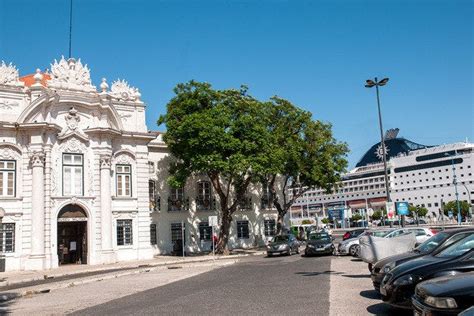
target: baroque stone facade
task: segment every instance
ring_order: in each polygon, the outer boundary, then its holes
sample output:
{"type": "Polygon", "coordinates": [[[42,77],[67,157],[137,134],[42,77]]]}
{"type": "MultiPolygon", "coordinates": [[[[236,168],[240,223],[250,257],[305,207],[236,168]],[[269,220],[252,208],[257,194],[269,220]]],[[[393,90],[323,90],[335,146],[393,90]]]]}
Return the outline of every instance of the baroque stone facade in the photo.
{"type": "Polygon", "coordinates": [[[112,84],[112,90],[108,92],[108,85],[104,79],[99,93],[91,83],[89,68],[79,60],[62,58],[52,64],[49,72],[20,77],[17,69],[11,64],[0,63],[0,208],[4,211],[2,235],[2,249],[5,257],[7,270],[20,270],[53,268],[64,263],[82,263],[97,264],[121,261],[153,258],[153,251],[150,242],[150,219],[148,192],[148,143],[158,135],[148,131],[145,122],[145,105],[140,99],[138,90],[129,86],[125,81],[118,81],[112,84]]]}

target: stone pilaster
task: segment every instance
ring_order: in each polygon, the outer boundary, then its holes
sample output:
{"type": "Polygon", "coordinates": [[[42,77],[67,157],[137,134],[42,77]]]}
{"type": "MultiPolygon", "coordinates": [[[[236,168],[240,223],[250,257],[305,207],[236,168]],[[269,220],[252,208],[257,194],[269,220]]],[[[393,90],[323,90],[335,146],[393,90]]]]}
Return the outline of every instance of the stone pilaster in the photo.
{"type": "Polygon", "coordinates": [[[100,190],[101,220],[101,234],[102,262],[107,263],[114,262],[115,260],[113,250],[112,221],[111,198],[111,155],[100,155],[100,190]]]}
{"type": "Polygon", "coordinates": [[[28,265],[29,265],[30,269],[44,269],[45,253],[45,193],[44,189],[45,185],[44,180],[44,153],[41,151],[35,151],[30,156],[30,161],[32,169],[32,213],[31,252],[28,265]]]}

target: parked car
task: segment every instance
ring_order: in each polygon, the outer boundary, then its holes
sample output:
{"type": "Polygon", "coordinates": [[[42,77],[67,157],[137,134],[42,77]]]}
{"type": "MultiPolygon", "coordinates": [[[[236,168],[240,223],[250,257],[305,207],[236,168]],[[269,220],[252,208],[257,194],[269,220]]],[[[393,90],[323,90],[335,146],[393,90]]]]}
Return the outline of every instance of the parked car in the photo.
{"type": "Polygon", "coordinates": [[[474,232],[466,237],[456,242],[445,248],[436,254],[424,256],[404,263],[395,268],[386,274],[381,284],[380,291],[383,301],[393,306],[401,308],[411,308],[411,296],[414,294],[415,286],[422,281],[441,276],[466,272],[474,271],[474,232]]]}
{"type": "Polygon", "coordinates": [[[352,229],[354,230],[349,230],[345,232],[342,238],[343,241],[349,239],[354,238],[359,236],[368,229],[352,229]]]}
{"type": "Polygon", "coordinates": [[[437,233],[427,228],[419,227],[403,227],[405,228],[401,228],[397,229],[386,236],[384,237],[389,238],[394,237],[406,233],[414,233],[416,238],[416,244],[418,245],[422,243],[437,233]]]}
{"type": "Polygon", "coordinates": [[[267,256],[271,257],[272,255],[277,254],[283,254],[290,255],[293,253],[299,253],[299,248],[300,244],[294,235],[290,234],[286,235],[279,235],[274,237],[270,242],[267,247],[267,256]]]}
{"type": "Polygon", "coordinates": [[[347,255],[356,256],[357,252],[358,252],[359,242],[359,238],[363,236],[364,235],[369,234],[380,237],[383,237],[393,231],[395,229],[382,229],[378,230],[367,230],[363,233],[356,237],[351,238],[343,241],[338,245],[338,253],[341,255],[347,255]]]}
{"type": "Polygon", "coordinates": [[[335,249],[333,242],[333,238],[327,233],[323,232],[315,233],[310,234],[306,245],[305,252],[305,256],[324,254],[332,254],[335,249]]]}
{"type": "Polygon", "coordinates": [[[380,292],[380,285],[385,275],[397,266],[403,263],[416,258],[433,253],[437,253],[448,246],[474,232],[474,228],[464,228],[460,229],[454,229],[440,232],[425,241],[412,251],[397,255],[388,257],[377,262],[373,267],[371,277],[375,290],[380,292]]]}
{"type": "Polygon", "coordinates": [[[460,313],[458,316],[470,316],[474,315],[474,306],[473,306],[469,308],[468,308],[460,313]]]}
{"type": "Polygon", "coordinates": [[[469,273],[463,273],[453,276],[452,275],[436,278],[422,282],[415,287],[415,294],[412,298],[412,303],[414,310],[414,315],[457,315],[466,309],[474,305],[474,272],[469,273]]]}

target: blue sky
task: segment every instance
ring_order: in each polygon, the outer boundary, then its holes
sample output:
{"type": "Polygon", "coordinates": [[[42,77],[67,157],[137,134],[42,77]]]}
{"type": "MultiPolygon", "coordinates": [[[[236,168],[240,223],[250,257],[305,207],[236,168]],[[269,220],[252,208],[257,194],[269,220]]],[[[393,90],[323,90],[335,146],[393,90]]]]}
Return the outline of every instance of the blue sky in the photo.
{"type": "MultiPolygon", "coordinates": [[[[94,84],[98,86],[103,76],[111,82],[120,77],[139,88],[147,105],[148,129],[161,130],[155,123],[159,115],[165,113],[167,101],[173,96],[172,88],[178,83],[193,79],[210,82],[217,88],[239,87],[241,83],[249,85],[250,93],[263,100],[277,94],[314,113],[315,119],[331,122],[337,139],[349,143],[349,166],[354,166],[367,149],[379,139],[375,91],[364,88],[364,80],[373,77],[390,77],[390,83],[381,90],[382,111],[385,129],[400,127],[400,135],[419,143],[431,145],[474,139],[473,68],[473,0],[328,1],[266,0],[254,1],[136,1],[74,0],[73,57],[79,57],[90,66],[94,84]]],[[[69,1],[40,1],[0,0],[0,59],[16,64],[22,75],[34,72],[36,68],[47,69],[52,60],[68,53],[69,1]]]]}

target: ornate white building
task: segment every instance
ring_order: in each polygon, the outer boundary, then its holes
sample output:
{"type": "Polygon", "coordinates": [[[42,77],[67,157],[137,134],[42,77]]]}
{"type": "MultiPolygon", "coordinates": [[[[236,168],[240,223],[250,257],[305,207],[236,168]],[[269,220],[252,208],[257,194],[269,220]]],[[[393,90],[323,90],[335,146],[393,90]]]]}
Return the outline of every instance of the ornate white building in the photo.
{"type": "MultiPolygon", "coordinates": [[[[211,229],[207,217],[217,214],[218,202],[209,182],[203,177],[191,178],[183,189],[170,189],[166,181],[170,155],[158,132],[148,132],[145,121],[145,104],[140,100],[141,94],[122,79],[114,82],[109,86],[104,78],[98,90],[92,85],[88,67],[79,60],[62,58],[52,64],[49,71],[21,77],[17,69],[11,64],[0,63],[0,212],[3,216],[0,243],[6,270],[33,270],[53,268],[65,263],[100,264],[128,260],[150,259],[154,255],[171,253],[175,244],[184,237],[184,247],[187,252],[209,251],[211,244],[211,229]]],[[[251,187],[247,201],[234,216],[229,244],[231,248],[260,246],[275,233],[277,213],[262,194],[261,186],[251,187]]]]}
{"type": "Polygon", "coordinates": [[[20,78],[16,67],[2,63],[0,67],[0,208],[3,214],[2,246],[7,270],[56,268],[61,263],[85,263],[96,264],[135,259],[146,259],[154,256],[150,244],[150,219],[148,193],[148,144],[157,134],[148,132],[145,122],[145,106],[137,89],[131,87],[124,81],[115,81],[110,90],[104,78],[100,86],[100,92],[92,85],[89,70],[80,60],[62,58],[59,62],[55,61],[47,74],[37,70],[36,74],[20,78]]]}

